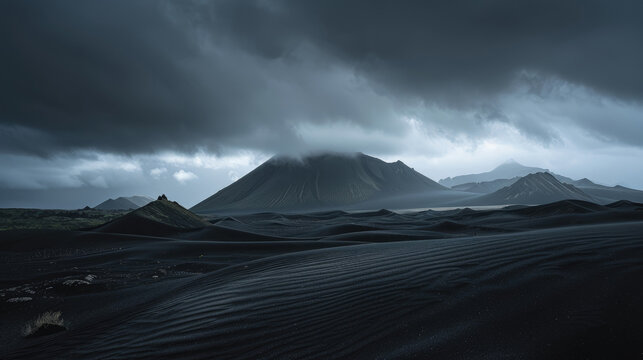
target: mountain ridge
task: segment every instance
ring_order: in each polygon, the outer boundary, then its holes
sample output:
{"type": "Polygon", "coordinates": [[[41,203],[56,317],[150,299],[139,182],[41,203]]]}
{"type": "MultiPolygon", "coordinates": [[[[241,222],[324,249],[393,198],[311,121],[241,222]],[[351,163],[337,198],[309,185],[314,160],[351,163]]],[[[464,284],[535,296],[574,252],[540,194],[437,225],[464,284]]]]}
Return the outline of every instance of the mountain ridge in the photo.
{"type": "Polygon", "coordinates": [[[537,172],[539,173],[529,174],[520,178],[512,184],[496,191],[492,193],[481,196],[475,200],[475,203],[490,205],[507,204],[520,204],[529,205],[550,203],[563,200],[580,200],[592,202],[596,201],[594,198],[573,185],[561,182],[548,172],[537,172]]]}

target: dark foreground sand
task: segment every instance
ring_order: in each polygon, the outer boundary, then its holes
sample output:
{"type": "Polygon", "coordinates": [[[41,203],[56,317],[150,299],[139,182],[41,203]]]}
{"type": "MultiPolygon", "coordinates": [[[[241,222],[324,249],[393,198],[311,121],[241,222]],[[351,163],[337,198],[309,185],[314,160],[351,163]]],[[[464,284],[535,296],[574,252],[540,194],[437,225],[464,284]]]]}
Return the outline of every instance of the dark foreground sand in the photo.
{"type": "Polygon", "coordinates": [[[640,358],[643,351],[643,209],[639,204],[619,203],[608,207],[582,202],[562,202],[536,207],[486,211],[460,210],[399,215],[386,211],[357,214],[338,212],[308,215],[265,214],[212,220],[214,224],[201,230],[177,232],[153,237],[92,231],[78,232],[7,232],[1,233],[1,358],[100,358],[325,359],[340,358],[537,359],[550,358],[571,359],[640,358]],[[25,322],[46,310],[62,311],[68,331],[37,338],[21,338],[20,329],[25,322]],[[15,297],[32,297],[30,302],[6,302],[15,297]],[[67,280],[85,280],[86,284],[64,285],[67,280]]]}

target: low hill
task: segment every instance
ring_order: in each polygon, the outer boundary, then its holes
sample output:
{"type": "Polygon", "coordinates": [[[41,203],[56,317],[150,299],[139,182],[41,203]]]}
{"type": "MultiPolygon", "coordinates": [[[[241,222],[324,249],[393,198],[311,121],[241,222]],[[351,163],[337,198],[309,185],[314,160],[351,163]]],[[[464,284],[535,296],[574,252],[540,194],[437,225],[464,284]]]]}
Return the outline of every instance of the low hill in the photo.
{"type": "Polygon", "coordinates": [[[345,207],[362,202],[415,193],[426,193],[432,191],[443,191],[447,189],[409,167],[400,161],[389,163],[361,153],[353,154],[342,154],[333,153],[311,156],[300,159],[273,157],[242,178],[193,207],[192,211],[206,213],[226,211],[305,210],[321,209],[329,207],[345,207]]]}
{"type": "Polygon", "coordinates": [[[517,214],[533,217],[542,216],[552,216],[564,214],[585,214],[595,212],[606,211],[608,208],[604,206],[590,202],[581,200],[561,200],[561,201],[534,206],[531,206],[519,209],[511,210],[510,211],[517,214]]]}
{"type": "Polygon", "coordinates": [[[211,225],[199,216],[191,212],[175,202],[162,199],[154,201],[140,208],[110,222],[98,228],[97,230],[103,232],[131,234],[156,235],[178,232],[197,229],[211,225]]]}
{"type": "Polygon", "coordinates": [[[153,201],[153,199],[145,196],[133,196],[129,197],[120,197],[116,199],[109,199],[98,205],[94,207],[94,209],[101,210],[130,210],[137,209],[148,204],[153,201]]]}
{"type": "Polygon", "coordinates": [[[487,205],[498,204],[544,204],[568,199],[590,201],[595,201],[592,197],[576,187],[572,185],[560,182],[552,174],[545,172],[533,173],[521,178],[513,184],[490,194],[484,195],[476,199],[474,203],[487,205]]]}

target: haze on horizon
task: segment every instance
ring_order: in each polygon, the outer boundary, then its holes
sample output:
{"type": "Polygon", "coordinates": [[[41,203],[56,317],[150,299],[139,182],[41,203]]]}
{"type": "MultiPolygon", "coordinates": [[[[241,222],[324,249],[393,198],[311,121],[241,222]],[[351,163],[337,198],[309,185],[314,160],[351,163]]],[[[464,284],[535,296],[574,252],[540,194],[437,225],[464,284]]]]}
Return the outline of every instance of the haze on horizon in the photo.
{"type": "Polygon", "coordinates": [[[511,158],[525,165],[542,167],[575,179],[586,177],[598,183],[643,189],[643,38],[643,3],[635,1],[497,1],[492,3],[412,1],[403,2],[367,1],[119,1],[5,1],[0,4],[0,39],[4,45],[0,66],[0,207],[76,208],[96,205],[109,197],[164,194],[188,207],[206,198],[276,154],[296,155],[326,151],[362,152],[389,161],[401,160],[435,181],[445,177],[488,171],[511,158]]]}

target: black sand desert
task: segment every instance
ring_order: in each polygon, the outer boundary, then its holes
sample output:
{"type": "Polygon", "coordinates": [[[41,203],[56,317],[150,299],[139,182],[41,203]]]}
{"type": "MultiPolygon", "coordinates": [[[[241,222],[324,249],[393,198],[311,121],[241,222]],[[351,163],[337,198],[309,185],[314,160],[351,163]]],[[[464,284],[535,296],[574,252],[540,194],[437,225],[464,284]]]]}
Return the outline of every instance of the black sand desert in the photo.
{"type": "Polygon", "coordinates": [[[514,206],[480,211],[464,208],[447,211],[394,212],[386,210],[363,212],[330,211],[300,214],[268,212],[244,215],[201,217],[171,201],[162,198],[100,226],[81,230],[8,230],[1,233],[2,325],[2,357],[14,359],[59,358],[215,358],[219,359],[346,358],[635,358],[640,355],[643,319],[641,282],[643,278],[643,204],[625,201],[602,205],[580,200],[566,200],[535,206],[514,206]],[[65,326],[58,331],[35,337],[23,336],[24,325],[45,311],[61,311],[65,326]]]}
{"type": "Polygon", "coordinates": [[[0,359],[294,359],[601,359],[643,359],[643,20],[643,1],[571,0],[565,1],[199,0],[1,0],[0,9],[0,359]]]}

